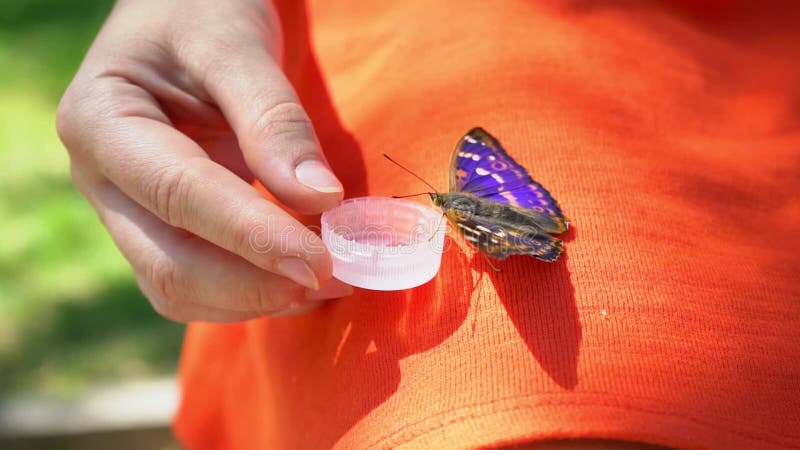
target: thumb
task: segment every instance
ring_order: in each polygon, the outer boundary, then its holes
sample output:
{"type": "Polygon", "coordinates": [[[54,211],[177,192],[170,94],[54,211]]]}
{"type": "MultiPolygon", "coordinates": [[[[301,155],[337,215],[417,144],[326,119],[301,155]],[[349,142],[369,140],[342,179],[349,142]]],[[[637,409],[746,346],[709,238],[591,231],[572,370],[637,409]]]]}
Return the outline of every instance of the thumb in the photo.
{"type": "Polygon", "coordinates": [[[254,37],[255,42],[229,47],[235,49],[234,53],[224,55],[224,64],[210,65],[208,73],[199,78],[205,81],[204,87],[217,103],[236,134],[246,163],[252,172],[277,199],[292,209],[305,214],[318,213],[336,206],[343,199],[343,187],[328,165],[308,116],[301,105],[295,92],[275,58],[266,50],[261,42],[254,37]]]}

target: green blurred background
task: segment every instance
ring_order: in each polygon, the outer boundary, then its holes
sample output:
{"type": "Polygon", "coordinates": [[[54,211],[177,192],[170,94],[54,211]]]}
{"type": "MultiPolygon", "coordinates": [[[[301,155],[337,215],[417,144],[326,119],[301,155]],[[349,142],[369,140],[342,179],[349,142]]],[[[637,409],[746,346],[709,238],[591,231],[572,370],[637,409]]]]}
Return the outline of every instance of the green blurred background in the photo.
{"type": "Polygon", "coordinates": [[[124,259],[120,256],[93,211],[71,185],[68,158],[54,131],[54,114],[60,98],[112,4],[112,0],[17,0],[0,2],[0,190],[0,395],[34,392],[65,397],[76,396],[93,383],[171,374],[175,369],[183,327],[159,318],[140,294],[124,259]]]}

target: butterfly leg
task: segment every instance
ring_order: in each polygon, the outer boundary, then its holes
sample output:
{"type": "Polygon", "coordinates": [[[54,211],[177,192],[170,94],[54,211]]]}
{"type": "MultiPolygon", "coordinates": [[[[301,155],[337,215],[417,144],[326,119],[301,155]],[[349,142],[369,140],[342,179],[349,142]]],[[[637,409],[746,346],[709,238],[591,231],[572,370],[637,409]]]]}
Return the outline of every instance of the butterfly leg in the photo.
{"type": "Polygon", "coordinates": [[[440,218],[440,220],[436,227],[431,234],[431,235],[428,240],[431,241],[436,234],[436,232],[442,224],[445,218],[445,213],[443,212],[440,218]]]}
{"type": "Polygon", "coordinates": [[[501,272],[502,270],[498,267],[494,265],[489,256],[482,252],[481,252],[487,263],[495,272],[501,272]]]}

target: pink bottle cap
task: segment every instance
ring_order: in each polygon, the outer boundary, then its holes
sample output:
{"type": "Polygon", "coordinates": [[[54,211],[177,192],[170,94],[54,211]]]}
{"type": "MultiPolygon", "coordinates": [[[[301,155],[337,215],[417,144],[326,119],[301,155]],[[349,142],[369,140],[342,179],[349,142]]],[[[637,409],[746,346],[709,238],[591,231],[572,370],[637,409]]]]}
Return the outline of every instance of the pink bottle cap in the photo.
{"type": "Polygon", "coordinates": [[[321,218],[322,239],[333,259],[333,276],[348,284],[366,289],[388,291],[407,289],[424,284],[435,276],[440,266],[446,226],[440,212],[412,201],[380,197],[360,197],[346,200],[335,208],[324,213],[321,218]]]}

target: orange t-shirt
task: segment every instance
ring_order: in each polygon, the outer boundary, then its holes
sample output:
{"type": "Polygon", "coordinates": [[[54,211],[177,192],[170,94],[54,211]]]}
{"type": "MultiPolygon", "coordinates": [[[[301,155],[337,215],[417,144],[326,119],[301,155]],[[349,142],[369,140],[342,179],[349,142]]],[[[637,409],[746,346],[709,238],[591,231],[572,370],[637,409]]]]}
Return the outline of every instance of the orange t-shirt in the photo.
{"type": "Polygon", "coordinates": [[[794,1],[764,9],[745,1],[567,1],[287,0],[279,3],[286,43],[285,68],[315,124],[321,143],[349,197],[420,192],[426,188],[380,156],[386,151],[441,189],[446,189],[451,151],[462,134],[474,126],[483,126],[556,197],[574,226],[565,239],[566,253],[551,265],[528,257],[511,257],[496,274],[481,256],[452,234],[438,277],[419,288],[397,292],[358,291],[304,317],[255,320],[233,325],[191,324],[180,368],[184,395],[174,428],[188,449],[403,448],[452,448],[492,446],[561,437],[615,438],[681,447],[720,449],[800,448],[800,195],[800,15],[794,1]]]}

